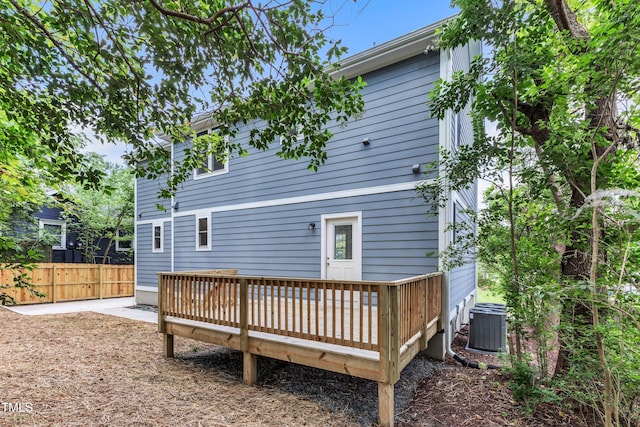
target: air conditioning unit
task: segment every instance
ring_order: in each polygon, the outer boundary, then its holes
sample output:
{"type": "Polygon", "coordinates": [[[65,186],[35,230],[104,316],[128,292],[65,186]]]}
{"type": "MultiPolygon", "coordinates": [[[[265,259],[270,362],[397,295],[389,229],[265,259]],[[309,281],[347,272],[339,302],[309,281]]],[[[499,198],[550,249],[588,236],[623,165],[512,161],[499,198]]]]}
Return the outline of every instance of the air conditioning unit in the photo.
{"type": "Polygon", "coordinates": [[[490,352],[507,351],[506,336],[506,307],[501,304],[479,303],[469,311],[469,335],[468,348],[473,349],[490,352]]]}

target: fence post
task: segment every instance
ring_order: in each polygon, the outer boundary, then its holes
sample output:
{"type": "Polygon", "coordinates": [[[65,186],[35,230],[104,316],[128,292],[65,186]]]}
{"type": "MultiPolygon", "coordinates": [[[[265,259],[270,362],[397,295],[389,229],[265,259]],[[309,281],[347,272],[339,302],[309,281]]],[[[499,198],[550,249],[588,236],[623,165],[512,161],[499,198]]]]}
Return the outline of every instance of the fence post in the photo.
{"type": "Polygon", "coordinates": [[[98,266],[98,281],[99,295],[99,299],[103,299],[103,267],[100,263],[98,266]]]}
{"type": "Polygon", "coordinates": [[[52,303],[56,303],[57,302],[56,291],[56,266],[54,263],[51,268],[52,268],[52,303]]]}

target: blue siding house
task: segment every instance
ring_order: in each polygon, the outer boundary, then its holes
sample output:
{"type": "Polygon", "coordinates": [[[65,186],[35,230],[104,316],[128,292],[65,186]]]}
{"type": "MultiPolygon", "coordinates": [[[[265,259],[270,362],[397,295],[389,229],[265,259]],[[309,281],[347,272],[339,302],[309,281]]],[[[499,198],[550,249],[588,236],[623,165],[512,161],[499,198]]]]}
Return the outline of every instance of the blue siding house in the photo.
{"type": "MultiPolygon", "coordinates": [[[[327,147],[328,161],[315,172],[309,171],[305,162],[278,159],[276,140],[272,151],[251,150],[247,157],[233,157],[224,165],[210,161],[209,171],[196,171],[171,200],[158,200],[159,181],[138,178],[136,185],[136,294],[138,303],[157,304],[157,272],[236,268],[243,275],[364,280],[393,280],[442,270],[438,254],[451,242],[452,234],[446,224],[466,219],[454,213],[454,206],[476,208],[476,187],[452,195],[446,207],[440,209],[437,216],[427,216],[428,206],[416,193],[415,186],[428,177],[423,173],[427,164],[437,161],[440,147],[451,149],[472,141],[471,121],[464,111],[441,120],[431,117],[428,107],[428,96],[438,78],[448,78],[455,70],[468,68],[471,58],[482,53],[479,43],[452,51],[440,51],[436,46],[436,23],[343,60],[339,72],[349,78],[360,76],[368,83],[363,92],[365,112],[346,126],[330,128],[333,136],[327,147]],[[163,204],[165,211],[157,210],[157,203],[163,204]]],[[[474,261],[445,274],[445,307],[450,315],[449,324],[456,328],[464,321],[476,291],[476,267],[474,261]]],[[[168,144],[173,159],[181,160],[185,144],[168,144]]],[[[207,131],[212,126],[208,119],[193,123],[195,132],[207,131]]],[[[249,138],[247,130],[239,133],[238,138],[249,138]]]]}

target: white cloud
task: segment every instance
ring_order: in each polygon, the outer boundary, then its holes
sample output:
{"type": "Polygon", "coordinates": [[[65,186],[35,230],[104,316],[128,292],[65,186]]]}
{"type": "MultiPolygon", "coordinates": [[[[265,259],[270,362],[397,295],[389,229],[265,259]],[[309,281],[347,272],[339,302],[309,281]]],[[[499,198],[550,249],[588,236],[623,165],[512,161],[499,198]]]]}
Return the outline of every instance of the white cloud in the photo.
{"type": "Polygon", "coordinates": [[[102,156],[108,162],[116,164],[124,165],[125,161],[122,159],[122,155],[128,151],[128,146],[124,142],[114,143],[104,143],[100,141],[93,130],[88,128],[75,127],[71,130],[76,133],[80,133],[85,135],[87,139],[87,145],[81,150],[85,153],[93,152],[102,156]]]}

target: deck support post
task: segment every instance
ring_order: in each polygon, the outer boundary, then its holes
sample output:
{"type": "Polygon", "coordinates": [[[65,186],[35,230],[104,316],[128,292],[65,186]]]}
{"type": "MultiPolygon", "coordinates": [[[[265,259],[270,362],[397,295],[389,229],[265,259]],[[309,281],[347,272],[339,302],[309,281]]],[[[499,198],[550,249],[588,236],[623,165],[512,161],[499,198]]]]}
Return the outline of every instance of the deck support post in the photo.
{"type": "Polygon", "coordinates": [[[163,333],[163,349],[164,357],[167,358],[173,358],[174,356],[174,335],[165,333],[163,333]]]}
{"type": "Polygon", "coordinates": [[[382,382],[378,382],[378,393],[379,415],[379,423],[381,427],[392,427],[394,424],[394,384],[382,382]]]}
{"type": "Polygon", "coordinates": [[[257,355],[247,352],[243,352],[243,382],[248,385],[255,385],[257,382],[257,355]]]}
{"type": "Polygon", "coordinates": [[[381,379],[378,383],[379,425],[385,427],[394,425],[394,384],[398,381],[400,372],[399,366],[400,346],[400,296],[397,286],[381,286],[379,292],[379,310],[378,332],[381,379]]]}

